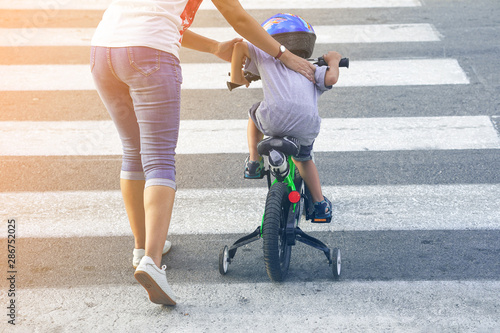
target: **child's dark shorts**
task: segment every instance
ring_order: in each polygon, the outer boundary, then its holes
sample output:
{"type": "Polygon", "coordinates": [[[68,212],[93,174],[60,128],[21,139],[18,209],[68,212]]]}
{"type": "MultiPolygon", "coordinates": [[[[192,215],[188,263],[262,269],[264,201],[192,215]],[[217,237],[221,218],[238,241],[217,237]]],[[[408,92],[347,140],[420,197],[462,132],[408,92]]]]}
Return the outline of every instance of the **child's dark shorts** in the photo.
{"type": "Polygon", "coordinates": [[[294,160],[299,161],[307,161],[312,160],[312,152],[313,144],[307,146],[301,145],[300,148],[298,155],[294,156],[293,157],[294,160]]]}

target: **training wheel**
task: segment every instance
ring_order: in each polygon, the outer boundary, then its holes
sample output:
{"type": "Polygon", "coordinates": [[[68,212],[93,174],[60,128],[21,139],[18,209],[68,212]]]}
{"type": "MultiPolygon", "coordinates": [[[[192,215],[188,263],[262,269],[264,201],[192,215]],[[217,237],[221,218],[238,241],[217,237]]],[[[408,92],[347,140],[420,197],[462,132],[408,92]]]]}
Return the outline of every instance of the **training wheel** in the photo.
{"type": "Polygon", "coordinates": [[[336,248],[332,249],[330,249],[330,257],[332,261],[332,271],[333,273],[334,279],[339,279],[341,272],[341,254],[340,249],[336,248]]]}
{"type": "Polygon", "coordinates": [[[228,266],[230,262],[229,257],[229,251],[228,246],[224,246],[220,251],[219,258],[219,272],[223,275],[225,275],[226,274],[228,270],[228,266]]]}

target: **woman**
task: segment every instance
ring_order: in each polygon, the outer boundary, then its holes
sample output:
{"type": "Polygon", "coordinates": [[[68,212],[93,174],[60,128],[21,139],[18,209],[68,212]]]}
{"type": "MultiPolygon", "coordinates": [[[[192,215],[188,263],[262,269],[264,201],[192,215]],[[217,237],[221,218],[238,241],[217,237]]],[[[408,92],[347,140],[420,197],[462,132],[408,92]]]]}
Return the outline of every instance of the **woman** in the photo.
{"type": "MultiPolygon", "coordinates": [[[[105,12],[91,42],[91,71],[99,94],[117,128],[123,147],[123,158],[120,179],[121,191],[135,241],[133,265],[137,266],[134,276],[146,289],[152,302],[160,304],[176,305],[175,295],[167,283],[164,265],[160,270],[162,256],[170,249],[170,242],[166,241],[176,191],[174,158],[178,135],[180,112],[180,98],[182,75],[179,63],[179,49],[181,45],[199,51],[211,53],[230,62],[233,45],[242,39],[220,42],[200,36],[188,29],[202,0],[115,0],[105,12]]],[[[235,31],[259,48],[282,61],[286,66],[304,75],[310,80],[314,80],[314,66],[305,60],[292,54],[271,37],[241,6],[237,0],[212,0],[219,11],[235,31]]]]}

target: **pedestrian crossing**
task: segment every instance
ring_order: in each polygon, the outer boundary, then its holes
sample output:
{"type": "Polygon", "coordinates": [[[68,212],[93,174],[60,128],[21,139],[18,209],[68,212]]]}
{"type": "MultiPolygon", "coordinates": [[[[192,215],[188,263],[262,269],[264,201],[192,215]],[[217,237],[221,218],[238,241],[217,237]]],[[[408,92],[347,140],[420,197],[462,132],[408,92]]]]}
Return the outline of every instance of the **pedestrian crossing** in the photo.
{"type": "MultiPolygon", "coordinates": [[[[323,129],[315,142],[315,152],[430,150],[500,149],[500,139],[491,119],[486,116],[468,116],[450,117],[401,117],[368,119],[358,118],[327,118],[322,120],[323,129]]],[[[4,156],[62,156],[95,155],[120,155],[122,151],[120,141],[112,121],[48,121],[40,122],[20,121],[0,122],[0,150],[4,156]]],[[[247,120],[232,119],[234,120],[181,120],[177,154],[245,154],[248,150],[246,136],[247,120]]]]}
{"type": "MultiPolygon", "coordinates": [[[[246,10],[257,9],[277,9],[288,8],[293,9],[310,8],[321,9],[344,8],[372,8],[403,7],[416,7],[421,5],[420,0],[340,0],[336,1],[322,0],[279,0],[271,2],[263,0],[243,0],[239,2],[246,10]]],[[[83,2],[75,0],[54,0],[50,1],[26,0],[18,0],[14,3],[8,0],[0,0],[0,9],[43,9],[60,10],[64,9],[77,10],[104,10],[114,0],[96,0],[83,2]]],[[[215,10],[215,7],[211,1],[203,1],[199,10],[215,10]]]]}
{"type": "MultiPolygon", "coordinates": [[[[167,275],[181,302],[174,310],[154,307],[147,301],[128,268],[131,235],[119,190],[107,182],[102,190],[80,188],[68,191],[65,178],[41,191],[25,190],[6,191],[0,187],[0,215],[17,218],[22,251],[20,274],[29,274],[22,289],[19,323],[29,330],[142,331],[140,324],[155,319],[150,331],[160,331],[166,327],[174,331],[218,331],[222,326],[234,332],[292,330],[302,326],[311,331],[329,328],[348,331],[431,331],[438,327],[455,328],[472,327],[486,331],[498,327],[497,308],[492,315],[468,311],[467,304],[497,302],[500,286],[493,269],[470,272],[476,279],[469,281],[462,271],[497,266],[495,238],[499,233],[499,181],[475,182],[451,175],[445,183],[422,182],[417,176],[404,183],[377,183],[381,175],[372,174],[373,182],[337,185],[326,179],[323,191],[335,201],[334,223],[327,225],[301,224],[304,230],[329,239],[344,250],[344,281],[333,285],[327,278],[327,265],[317,263],[318,255],[296,246],[290,280],[279,286],[268,283],[259,244],[241,250],[229,276],[219,277],[217,270],[218,247],[236,240],[237,235],[253,231],[261,219],[266,192],[265,182],[234,182],[232,169],[240,169],[247,151],[245,111],[234,119],[210,119],[210,101],[198,101],[198,119],[182,119],[177,153],[180,178],[169,236],[174,244],[167,275]],[[109,263],[112,272],[103,272],[91,258],[99,258],[104,248],[108,259],[94,259],[109,263]],[[290,315],[283,302],[304,310],[300,315],[290,315]],[[212,178],[208,184],[193,184],[190,179],[212,178]],[[434,322],[415,329],[415,323],[430,321],[434,322]],[[449,262],[455,260],[462,264],[462,269],[449,262]],[[442,251],[444,263],[438,263],[442,251]],[[72,286],[69,296],[65,287],[72,286]],[[78,269],[74,274],[68,266],[78,269]]],[[[315,144],[320,176],[332,176],[332,160],[345,159],[344,176],[355,166],[362,166],[368,179],[371,173],[395,166],[386,156],[399,160],[396,172],[404,175],[409,163],[426,168],[438,163],[435,159],[445,158],[459,170],[473,164],[460,164],[464,156],[475,153],[484,173],[491,168],[487,157],[500,151],[500,138],[495,115],[419,115],[368,117],[323,117],[321,133],[315,144]]],[[[60,173],[84,183],[94,183],[99,178],[81,163],[107,175],[110,160],[118,166],[121,149],[116,131],[110,120],[87,119],[76,111],[71,120],[28,120],[6,119],[0,122],[0,185],[20,181],[53,183],[60,173]]],[[[431,87],[441,92],[468,87],[475,78],[453,57],[431,58],[427,55],[411,54],[402,59],[352,59],[350,69],[341,69],[341,79],[331,93],[372,89],[431,87]]],[[[94,87],[87,63],[60,64],[57,58],[45,64],[0,64],[0,101],[3,94],[51,92],[56,105],[58,94],[92,92],[94,87]]],[[[375,48],[384,43],[401,44],[413,43],[434,44],[443,42],[439,28],[430,23],[395,23],[389,24],[317,25],[318,43],[323,48],[364,44],[375,48]]],[[[30,31],[20,26],[0,29],[0,47],[17,48],[22,53],[25,47],[88,47],[94,28],[82,27],[47,28],[42,26],[30,31]]],[[[259,82],[230,93],[225,90],[229,64],[203,61],[201,54],[196,61],[183,62],[183,93],[208,91],[242,96],[238,108],[247,109],[258,95],[259,82]]],[[[412,8],[417,11],[426,4],[416,0],[276,0],[241,0],[244,9],[266,11],[305,9],[310,10],[412,8]]],[[[73,0],[0,0],[0,10],[44,10],[47,15],[60,11],[103,11],[112,0],[77,1],[73,0]]],[[[192,29],[213,39],[231,39],[235,32],[225,26],[197,26],[192,29]]],[[[199,11],[216,12],[211,1],[204,1],[199,11]]],[[[353,93],[353,109],[362,95],[353,93]]],[[[440,164],[435,172],[448,172],[440,164]]],[[[4,281],[0,295],[5,296],[4,281]]]]}
{"type": "Polygon", "coordinates": [[[244,283],[227,284],[222,287],[213,284],[193,283],[191,287],[181,284],[177,290],[182,295],[176,308],[183,307],[177,316],[166,310],[147,310],[134,312],[134,319],[126,323],[113,317],[108,308],[109,304],[101,301],[100,294],[105,294],[111,304],[120,302],[124,308],[133,309],[137,306],[136,288],[129,285],[103,285],[98,293],[87,287],[72,288],[75,298],[67,300],[65,290],[51,288],[35,290],[25,297],[27,305],[42,327],[54,327],[54,317],[58,318],[59,327],[79,332],[85,317],[92,317],[92,312],[102,314],[102,321],[87,324],[96,331],[122,331],[139,332],[144,330],[144,323],[148,322],[148,330],[156,332],[165,330],[195,332],[202,327],[212,327],[207,332],[217,332],[220,328],[230,327],[233,332],[257,331],[262,332],[298,332],[297,327],[310,327],[320,331],[326,331],[322,323],[329,321],[328,326],[344,331],[404,331],[411,332],[444,330],[459,330],[463,327],[469,327],[472,321],[481,332],[495,331],[497,321],[492,317],[487,317],[478,322],[476,313],[472,313],[467,307],[455,307],[466,299],[472,303],[496,303],[496,295],[500,290],[498,282],[490,281],[448,281],[438,282],[418,281],[411,283],[396,281],[368,282],[358,281],[339,284],[324,282],[307,282],[288,284],[285,289],[266,283],[260,283],[255,286],[244,283]],[[279,317],[265,310],[274,300],[286,304],[295,304],[301,309],[299,314],[280,309],[279,317]],[[436,295],[442,296],[446,307],[437,315],[432,306],[436,301],[436,295]],[[46,308],[56,309],[50,315],[33,305],[39,299],[45,299],[46,308]],[[227,294],[232,296],[224,300],[225,305],[213,306],[212,301],[215,296],[221,298],[227,294]],[[359,297],[365,300],[357,309],[345,305],[359,297]],[[391,310],[391,303],[405,303],[401,314],[391,310]],[[324,295],[329,301],[321,311],[320,306],[327,303],[318,303],[318,295],[324,295]],[[81,322],[70,321],[74,311],[81,314],[81,322]],[[479,295],[476,291],[484,287],[492,291],[487,295],[479,295]],[[257,286],[260,296],[250,299],[245,296],[254,293],[257,286]],[[73,311],[58,305],[63,298],[73,311]],[[169,317],[168,322],[150,318],[169,317]],[[197,307],[207,309],[202,314],[196,311],[197,307]],[[238,310],[226,312],[226,306],[238,310]],[[410,290],[420,297],[410,297],[410,290]],[[416,320],[421,321],[417,326],[412,323],[416,320]],[[230,326],[237,321],[239,326],[230,326]],[[434,318],[432,325],[428,318],[434,318]],[[253,320],[256,316],[261,320],[253,320]],[[413,324],[417,328],[409,328],[413,324]]]}
{"type": "MultiPolygon", "coordinates": [[[[324,186],[323,191],[336,200],[335,224],[322,225],[302,223],[303,231],[330,232],[341,231],[420,230],[448,230],[461,229],[489,230],[498,228],[498,198],[500,194],[500,186],[496,184],[461,184],[457,185],[409,185],[387,186],[324,186]],[[471,196],[481,198],[479,203],[470,201],[471,196]]],[[[19,236],[25,238],[52,238],[132,236],[119,191],[53,191],[49,192],[32,192],[0,193],[0,201],[12,211],[23,211],[19,222],[29,224],[19,231],[19,236]],[[99,228],[85,221],[103,221],[99,228]],[[26,202],[33,203],[27,207],[26,202]]],[[[265,200],[267,189],[261,187],[249,188],[178,189],[170,231],[172,235],[224,234],[243,234],[253,230],[258,226],[265,200]],[[200,224],[198,219],[192,219],[192,206],[203,212],[203,218],[211,223],[200,224]],[[232,207],[226,206],[229,201],[232,207]]],[[[10,212],[1,207],[0,212],[4,216],[10,212]]]]}
{"type": "MultiPolygon", "coordinates": [[[[439,35],[434,27],[429,24],[379,24],[377,25],[341,25],[315,26],[314,29],[317,35],[316,44],[355,43],[408,42],[421,42],[440,41],[439,35]]],[[[95,30],[94,28],[39,28],[35,30],[28,30],[25,28],[0,28],[0,46],[10,47],[17,46],[88,46],[95,30]]],[[[225,27],[196,27],[191,30],[212,39],[221,40],[229,40],[240,36],[231,28],[225,27]]]]}
{"type": "MultiPolygon", "coordinates": [[[[410,60],[389,60],[353,61],[349,70],[342,68],[340,74],[342,78],[337,87],[364,87],[411,85],[433,85],[456,84],[468,84],[469,80],[455,59],[412,59],[410,60]]],[[[88,65],[0,65],[0,70],[3,74],[4,79],[0,85],[0,91],[35,91],[40,90],[47,91],[58,90],[95,90],[88,65]],[[22,76],[25,80],[17,80],[22,76]],[[80,77],[79,81],[73,78],[80,77]]],[[[228,78],[227,74],[230,70],[230,65],[223,63],[191,63],[182,65],[183,77],[183,90],[204,89],[227,89],[226,82],[228,78]]],[[[249,85],[253,89],[261,88],[260,82],[256,82],[249,85]]]]}

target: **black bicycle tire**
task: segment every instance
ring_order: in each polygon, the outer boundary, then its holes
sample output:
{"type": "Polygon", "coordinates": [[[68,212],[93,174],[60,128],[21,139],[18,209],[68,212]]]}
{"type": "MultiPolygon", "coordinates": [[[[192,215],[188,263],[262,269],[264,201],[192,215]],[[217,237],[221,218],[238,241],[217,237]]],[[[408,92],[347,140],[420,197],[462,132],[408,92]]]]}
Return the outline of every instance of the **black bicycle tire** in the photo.
{"type": "Polygon", "coordinates": [[[288,197],[288,190],[286,184],[278,182],[274,184],[269,191],[266,200],[265,213],[263,225],[263,244],[264,258],[267,274],[272,281],[280,282],[284,280],[288,272],[291,255],[291,246],[286,244],[286,237],[284,231],[289,210],[290,204],[288,197]]]}

